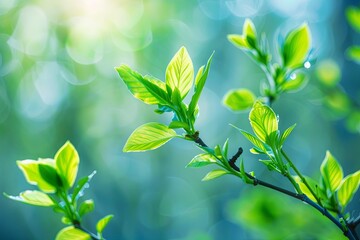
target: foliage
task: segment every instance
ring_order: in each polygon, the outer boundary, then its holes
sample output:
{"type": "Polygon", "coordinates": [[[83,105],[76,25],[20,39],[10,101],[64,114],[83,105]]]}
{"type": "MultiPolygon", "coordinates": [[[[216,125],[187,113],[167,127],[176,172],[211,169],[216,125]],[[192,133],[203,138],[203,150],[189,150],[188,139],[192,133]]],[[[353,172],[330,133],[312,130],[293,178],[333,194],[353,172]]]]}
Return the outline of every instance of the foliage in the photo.
{"type": "Polygon", "coordinates": [[[240,177],[246,184],[260,185],[285,194],[307,203],[324,215],[341,229],[348,238],[356,239],[355,227],[359,223],[349,224],[355,219],[348,213],[344,215],[346,207],[357,190],[360,184],[359,171],[344,178],[340,165],[328,151],[320,169],[322,178],[320,184],[308,177],[303,176],[283,149],[284,144],[296,125],[291,126],[281,133],[279,129],[279,118],[271,107],[271,103],[279,97],[281,93],[297,90],[303,87],[306,77],[297,70],[311,66],[310,56],[311,40],[310,31],[306,22],[286,35],[284,42],[279,45],[281,63],[271,63],[271,58],[265,36],[259,39],[255,26],[250,19],[245,20],[242,35],[228,35],[229,40],[236,46],[248,53],[264,71],[267,77],[267,82],[261,98],[256,99],[250,91],[243,89],[231,90],[225,97],[223,102],[232,110],[244,110],[251,106],[249,120],[254,134],[238,129],[254,146],[251,153],[265,155],[266,159],[260,161],[271,171],[277,172],[288,179],[294,188],[295,192],[290,191],[263,181],[257,178],[254,172],[246,172],[243,159],[239,167],[235,164],[244,149],[240,148],[230,159],[228,155],[228,140],[223,144],[211,148],[205,144],[195,126],[199,108],[197,104],[209,72],[212,54],[206,65],[200,67],[194,81],[194,72],[191,59],[185,48],[181,47],[169,63],[165,75],[165,82],[150,76],[143,76],[125,65],[115,68],[134,97],[148,104],[157,105],[156,113],[169,112],[173,114],[173,120],[167,126],[159,123],[149,123],[139,127],[129,137],[124,147],[124,152],[131,152],[152,150],[161,146],[174,137],[192,141],[204,152],[194,157],[186,167],[201,167],[211,165],[218,167],[204,176],[203,181],[211,180],[228,174],[240,177]],[[193,86],[193,94],[189,103],[184,103],[184,98],[193,86]],[[176,133],[173,129],[184,129],[182,135],[176,133]]]}
{"type": "MultiPolygon", "coordinates": [[[[360,9],[359,7],[351,6],[352,7],[348,7],[346,11],[346,16],[349,23],[352,27],[352,28],[358,32],[360,32],[360,9]]],[[[358,45],[352,45],[354,46],[350,46],[347,50],[347,55],[350,59],[359,64],[360,64],[360,46],[358,45]]]]}
{"type": "Polygon", "coordinates": [[[56,240],[79,239],[103,239],[102,232],[113,215],[109,215],[100,220],[97,225],[97,236],[84,229],[81,225],[83,216],[88,213],[94,210],[95,206],[93,200],[89,199],[81,202],[78,201],[84,194],[85,189],[89,187],[89,182],[95,174],[95,171],[88,176],[82,178],[74,185],[77,176],[78,168],[80,161],[79,155],[73,145],[68,141],[56,153],[54,159],[45,159],[17,161],[17,165],[23,173],[28,183],[32,185],[36,185],[40,191],[36,190],[27,190],[21,193],[17,196],[11,196],[4,193],[4,195],[13,200],[36,206],[51,207],[56,212],[63,214],[62,222],[70,226],[64,228],[56,235],[56,240]]]}

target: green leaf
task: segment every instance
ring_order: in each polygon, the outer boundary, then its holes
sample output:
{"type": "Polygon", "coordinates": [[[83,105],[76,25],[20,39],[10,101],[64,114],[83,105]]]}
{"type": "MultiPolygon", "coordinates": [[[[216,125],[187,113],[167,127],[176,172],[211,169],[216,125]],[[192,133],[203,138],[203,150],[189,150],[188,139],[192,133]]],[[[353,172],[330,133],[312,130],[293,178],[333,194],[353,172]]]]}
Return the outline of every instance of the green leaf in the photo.
{"type": "Polygon", "coordinates": [[[171,106],[171,103],[168,92],[166,90],[166,86],[164,86],[165,84],[159,80],[151,76],[144,76],[144,78],[140,78],[139,80],[154,97],[158,100],[158,104],[164,105],[167,106],[171,106]]]}
{"type": "Polygon", "coordinates": [[[62,180],[64,184],[67,189],[72,187],[75,181],[77,175],[79,162],[80,162],[79,156],[74,146],[68,141],[58,150],[58,151],[55,156],[56,169],[62,180]]]}
{"type": "Polygon", "coordinates": [[[180,121],[173,120],[169,125],[169,128],[173,129],[182,128],[186,130],[189,130],[190,128],[188,124],[180,121]]]}
{"type": "Polygon", "coordinates": [[[81,217],[90,212],[94,210],[95,206],[94,205],[94,201],[91,199],[87,200],[86,200],[82,203],[81,204],[79,208],[79,213],[80,217],[81,217]]]}
{"type": "Polygon", "coordinates": [[[337,161],[331,154],[328,150],[326,154],[325,158],[321,165],[320,169],[326,188],[328,189],[333,193],[336,191],[339,186],[341,182],[343,177],[343,173],[342,169],[340,165],[337,161]]]}
{"type": "Polygon", "coordinates": [[[311,47],[311,37],[309,28],[306,22],[299,27],[290,32],[286,37],[283,48],[283,57],[284,65],[289,68],[295,68],[299,66],[302,66],[308,55],[309,51],[311,47]]]}
{"type": "Polygon", "coordinates": [[[172,88],[173,90],[177,87],[180,91],[182,99],[186,96],[190,89],[193,83],[194,74],[194,70],[192,62],[190,57],[185,47],[181,47],[179,51],[175,55],[170,62],[166,70],[166,84],[172,88]]]}
{"type": "Polygon", "coordinates": [[[73,191],[72,196],[72,202],[73,202],[81,197],[83,194],[84,189],[88,187],[88,184],[92,178],[96,173],[96,171],[94,171],[88,176],[86,176],[80,179],[77,184],[73,191]]]}
{"type": "MultiPolygon", "coordinates": [[[[292,178],[294,178],[296,182],[299,186],[301,191],[310,199],[315,202],[317,202],[316,198],[311,192],[309,189],[301,179],[299,176],[295,176],[292,178]]],[[[311,188],[313,192],[317,194],[319,198],[326,198],[326,197],[318,185],[318,183],[313,179],[309,177],[305,176],[304,177],[305,179],[311,188]]]]}
{"type": "Polygon", "coordinates": [[[246,131],[239,129],[239,130],[242,134],[245,137],[256,147],[261,150],[262,153],[266,153],[266,147],[265,147],[263,142],[261,141],[256,137],[246,131]]]}
{"type": "Polygon", "coordinates": [[[177,136],[176,132],[165,125],[155,122],[151,122],[153,123],[148,123],[143,125],[139,127],[131,134],[126,143],[123,149],[124,152],[137,152],[151,150],[155,149],[161,146],[173,138],[177,136]]]}
{"type": "Polygon", "coordinates": [[[346,54],[349,58],[359,64],[360,64],[360,46],[352,46],[347,49],[346,54]]]}
{"type": "Polygon", "coordinates": [[[194,120],[198,102],[203,89],[207,79],[210,68],[210,67],[214,53],[212,53],[208,60],[204,70],[203,71],[203,67],[199,69],[198,73],[196,77],[195,86],[195,92],[191,99],[188,110],[188,116],[194,120]]]}
{"type": "Polygon", "coordinates": [[[334,60],[329,59],[321,61],[319,64],[317,64],[315,71],[317,77],[321,83],[328,87],[333,87],[337,85],[340,80],[341,76],[341,70],[339,66],[334,60]]]}
{"type": "Polygon", "coordinates": [[[226,174],[228,174],[228,172],[224,170],[220,169],[215,169],[217,170],[214,170],[208,173],[202,180],[202,181],[206,181],[211,180],[217,178],[226,174]]]}
{"type": "Polygon", "coordinates": [[[360,8],[352,6],[346,9],[346,15],[347,19],[350,24],[356,31],[360,32],[360,8]]]}
{"type": "Polygon", "coordinates": [[[56,170],[54,167],[47,164],[45,164],[39,163],[38,165],[40,176],[41,174],[42,179],[46,181],[48,183],[58,189],[62,187],[62,183],[61,179],[56,170]]]}
{"type": "MultiPolygon", "coordinates": [[[[121,66],[116,68],[117,71],[120,76],[121,77],[131,93],[132,93],[134,97],[142,101],[147,104],[159,104],[160,102],[147,88],[143,83],[145,81],[142,75],[141,75],[135,71],[134,71],[129,67],[125,65],[121,65],[121,66]]],[[[147,76],[148,81],[152,82],[153,84],[157,86],[161,89],[165,91],[165,83],[158,80],[149,76],[147,76]]]]}
{"type": "Polygon", "coordinates": [[[80,240],[90,240],[92,239],[90,235],[72,226],[68,226],[70,227],[63,228],[57,235],[55,240],[75,240],[73,239],[80,240]]]}
{"type": "Polygon", "coordinates": [[[98,221],[97,226],[96,224],[96,229],[98,233],[102,234],[102,233],[107,225],[108,225],[109,221],[115,216],[112,215],[108,215],[98,221]]]}
{"type": "Polygon", "coordinates": [[[250,90],[246,89],[235,89],[228,92],[227,92],[223,99],[223,104],[230,109],[234,111],[242,111],[252,107],[254,103],[256,97],[255,96],[250,90]]]}
{"type": "Polygon", "coordinates": [[[230,42],[237,47],[245,50],[250,49],[250,47],[245,36],[236,34],[229,34],[227,37],[230,42]]]}
{"type": "Polygon", "coordinates": [[[280,146],[282,146],[284,142],[291,133],[295,127],[297,125],[295,124],[286,129],[282,135],[281,134],[280,142],[280,146]]]}
{"type": "Polygon", "coordinates": [[[278,130],[278,121],[276,116],[273,110],[269,107],[263,104],[260,101],[256,101],[249,115],[249,117],[250,123],[254,132],[258,138],[262,141],[271,145],[271,144],[267,142],[269,137],[271,133],[278,130]]]}
{"type": "Polygon", "coordinates": [[[211,154],[207,153],[203,153],[196,156],[188,163],[186,167],[202,167],[207,165],[216,163],[216,158],[211,154]]]}
{"type": "Polygon", "coordinates": [[[305,74],[299,73],[295,74],[294,72],[292,76],[292,77],[281,85],[281,89],[284,91],[289,92],[295,92],[301,90],[307,84],[308,80],[305,74]]]}
{"type": "Polygon", "coordinates": [[[274,170],[280,172],[281,172],[278,168],[276,164],[271,160],[264,160],[260,159],[259,161],[266,165],[268,169],[268,170],[272,171],[274,170]]]}
{"type": "Polygon", "coordinates": [[[350,175],[349,175],[343,179],[338,189],[337,194],[339,202],[344,209],[351,200],[358,189],[360,184],[360,170],[350,175]]]}
{"type": "Polygon", "coordinates": [[[39,159],[38,161],[32,160],[27,160],[17,161],[17,164],[20,169],[23,173],[28,183],[34,185],[38,185],[39,189],[47,193],[52,193],[56,191],[56,187],[55,187],[47,182],[47,181],[43,179],[39,171],[38,167],[39,163],[46,164],[51,165],[49,166],[54,166],[55,164],[54,160],[50,159],[39,159]]]}
{"type": "Polygon", "coordinates": [[[243,28],[243,36],[245,37],[248,44],[250,46],[255,49],[257,48],[257,44],[256,40],[257,36],[255,27],[253,23],[250,19],[247,18],[244,23],[243,28]]]}
{"type": "Polygon", "coordinates": [[[228,147],[229,139],[227,138],[223,145],[222,150],[224,156],[227,157],[228,155],[228,147]]]}
{"type": "Polygon", "coordinates": [[[10,199],[21,202],[26,203],[32,205],[48,207],[48,206],[52,206],[55,204],[54,203],[50,197],[46,194],[42,192],[38,191],[34,191],[28,190],[23,192],[18,196],[10,196],[4,193],[4,195],[10,199]]]}

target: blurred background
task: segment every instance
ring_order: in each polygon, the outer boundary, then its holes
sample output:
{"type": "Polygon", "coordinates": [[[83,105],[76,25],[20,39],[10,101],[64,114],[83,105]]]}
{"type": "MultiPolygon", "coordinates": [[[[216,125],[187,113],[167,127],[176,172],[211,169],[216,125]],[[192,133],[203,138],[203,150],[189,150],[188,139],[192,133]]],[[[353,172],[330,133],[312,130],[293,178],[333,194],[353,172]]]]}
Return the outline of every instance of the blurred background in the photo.
{"type": "MultiPolygon", "coordinates": [[[[196,69],[203,65],[215,49],[215,53],[207,84],[200,102],[200,115],[196,126],[207,145],[222,144],[229,136],[232,153],[241,145],[245,150],[243,156],[247,171],[253,170],[258,177],[291,189],[284,178],[269,173],[248,150],[250,145],[229,123],[249,131],[248,112],[236,114],[223,107],[221,99],[230,88],[249,88],[259,95],[259,81],[265,78],[260,68],[243,53],[228,42],[226,36],[231,33],[241,34],[244,18],[252,18],[258,32],[265,32],[275,56],[278,38],[307,20],[311,30],[314,52],[317,62],[308,71],[309,83],[302,91],[282,96],[273,106],[280,117],[280,129],[284,129],[297,122],[297,126],[284,147],[302,172],[315,178],[319,178],[319,167],[328,149],[343,166],[345,175],[360,169],[360,109],[360,66],[345,54],[348,47],[360,43],[360,35],[346,19],[346,10],[350,5],[359,6],[359,1],[311,0],[199,0],[195,1],[165,0],[82,0],[75,1],[22,0],[0,0],[0,191],[15,195],[27,189],[36,189],[27,184],[15,161],[51,157],[69,139],[77,149],[81,159],[78,178],[98,170],[85,196],[95,200],[95,211],[85,217],[84,226],[94,231],[96,221],[109,213],[116,215],[103,234],[108,239],[171,239],[175,240],[250,239],[343,239],[342,233],[328,220],[303,203],[259,187],[247,186],[236,178],[228,176],[209,182],[201,182],[202,177],[212,168],[185,169],[185,165],[200,151],[191,143],[175,139],[160,149],[145,153],[122,153],[122,148],[127,138],[136,127],[150,121],[168,122],[171,117],[154,114],[154,107],[145,105],[132,97],[113,67],[126,63],[141,73],[151,74],[162,80],[167,65],[175,52],[183,45],[187,47],[196,69]]],[[[51,209],[25,205],[0,196],[0,210],[1,216],[0,239],[53,239],[62,227],[61,216],[53,213],[51,209]]],[[[348,210],[356,216],[360,214],[360,195],[356,194],[348,210]]]]}

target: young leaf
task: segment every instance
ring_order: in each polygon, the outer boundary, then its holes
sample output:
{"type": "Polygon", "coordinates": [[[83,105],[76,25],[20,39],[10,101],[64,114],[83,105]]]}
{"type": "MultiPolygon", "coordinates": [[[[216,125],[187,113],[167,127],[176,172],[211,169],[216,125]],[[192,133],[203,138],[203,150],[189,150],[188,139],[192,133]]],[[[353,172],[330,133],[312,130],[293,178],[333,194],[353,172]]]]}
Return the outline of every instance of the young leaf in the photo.
{"type": "Polygon", "coordinates": [[[331,154],[328,150],[326,154],[325,158],[322,163],[320,168],[321,174],[325,184],[326,188],[330,190],[333,194],[339,186],[341,182],[343,177],[343,173],[342,169],[340,165],[337,161],[331,154]]]}
{"type": "Polygon", "coordinates": [[[151,122],[153,123],[148,123],[143,125],[139,127],[131,134],[126,143],[123,149],[124,152],[137,152],[151,150],[155,149],[161,146],[173,138],[177,136],[176,132],[165,125],[155,122],[151,122]]]}
{"type": "Polygon", "coordinates": [[[199,99],[207,79],[210,68],[210,67],[214,53],[212,53],[208,60],[204,70],[201,69],[203,68],[200,68],[196,78],[195,87],[195,92],[191,99],[188,110],[188,116],[191,118],[195,119],[195,114],[198,102],[199,99]]]}
{"type": "Polygon", "coordinates": [[[307,57],[311,46],[311,37],[309,28],[306,22],[299,27],[290,32],[286,37],[283,48],[283,57],[284,65],[289,68],[295,68],[298,66],[303,64],[307,57]]]}
{"type": "Polygon", "coordinates": [[[166,70],[166,84],[172,88],[173,90],[177,87],[180,91],[182,99],[186,96],[190,89],[193,83],[194,74],[194,70],[192,62],[190,57],[185,47],[181,47],[179,51],[175,55],[170,62],[166,70]]]}
{"type": "Polygon", "coordinates": [[[80,161],[79,156],[76,150],[72,144],[68,141],[67,141],[58,151],[55,156],[56,169],[62,180],[66,188],[71,188],[73,185],[75,181],[77,175],[78,167],[80,161]]]}
{"type": "Polygon", "coordinates": [[[190,128],[188,124],[186,123],[174,120],[169,124],[169,128],[173,129],[182,128],[186,130],[190,130],[190,128]]]}
{"type": "Polygon", "coordinates": [[[99,220],[96,226],[96,229],[99,234],[103,234],[102,233],[107,225],[108,225],[109,221],[115,216],[112,215],[108,215],[99,220]]]}
{"type": "Polygon", "coordinates": [[[291,133],[295,127],[297,125],[295,124],[286,129],[282,135],[281,134],[280,142],[280,146],[282,146],[284,142],[291,133]]]}
{"type": "Polygon", "coordinates": [[[26,179],[29,184],[36,185],[38,186],[41,191],[48,193],[52,193],[56,191],[56,187],[55,187],[47,182],[47,181],[43,179],[39,171],[38,167],[39,163],[46,164],[51,165],[49,166],[54,166],[54,160],[50,159],[39,159],[38,161],[32,160],[27,160],[17,161],[17,164],[20,169],[23,173],[26,179]]]}
{"type": "Polygon", "coordinates": [[[248,44],[246,37],[242,35],[234,34],[229,34],[227,37],[230,42],[234,45],[239,48],[244,49],[246,50],[250,48],[250,46],[248,44]]]}
{"type": "Polygon", "coordinates": [[[358,189],[360,184],[360,170],[352,174],[351,174],[344,178],[341,183],[338,189],[337,194],[339,202],[343,208],[345,208],[352,198],[358,189]]]}
{"type": "Polygon", "coordinates": [[[216,163],[216,158],[211,154],[207,153],[203,153],[196,156],[188,163],[186,167],[202,167],[207,165],[216,163]]]}
{"type": "Polygon", "coordinates": [[[63,228],[57,235],[55,240],[75,240],[73,239],[80,240],[90,240],[92,239],[90,235],[72,226],[68,226],[70,227],[63,228]]]}
{"type": "Polygon", "coordinates": [[[54,203],[50,197],[46,194],[42,192],[38,191],[34,191],[28,190],[23,192],[18,196],[10,196],[4,193],[4,195],[10,199],[21,202],[26,203],[32,205],[48,207],[48,206],[52,206],[55,204],[54,203]]]}
{"type": "Polygon", "coordinates": [[[349,47],[346,51],[346,55],[352,60],[359,64],[360,64],[360,46],[353,46],[349,47]]]}
{"type": "Polygon", "coordinates": [[[245,137],[256,147],[259,149],[264,153],[266,153],[266,147],[265,147],[263,142],[261,142],[258,138],[247,132],[243,130],[239,129],[239,130],[242,134],[245,137]]]}
{"type": "MultiPolygon", "coordinates": [[[[310,199],[315,202],[317,201],[315,196],[313,195],[309,189],[301,179],[299,176],[293,176],[293,177],[298,185],[299,185],[301,191],[310,199]]],[[[321,191],[319,187],[317,182],[311,178],[306,176],[305,177],[306,181],[309,185],[311,188],[313,192],[318,193],[321,191]]],[[[316,195],[320,195],[319,197],[321,197],[321,195],[322,194],[318,194],[316,195]]]]}
{"type": "Polygon", "coordinates": [[[273,132],[278,130],[278,123],[277,118],[273,110],[269,107],[263,104],[259,101],[256,101],[249,115],[249,117],[250,123],[254,132],[259,139],[266,143],[267,143],[268,139],[267,139],[269,135],[273,132]]]}
{"type": "Polygon", "coordinates": [[[245,110],[252,107],[253,105],[255,100],[255,96],[250,90],[246,89],[238,89],[234,90],[231,90],[227,92],[223,99],[223,104],[230,109],[234,111],[240,111],[245,110]]]}
{"type": "Polygon", "coordinates": [[[79,213],[80,217],[81,217],[86,214],[94,210],[95,206],[94,205],[94,201],[90,199],[88,200],[87,200],[83,202],[82,203],[79,208],[79,213]]]}
{"type": "MultiPolygon", "coordinates": [[[[134,97],[142,101],[147,104],[159,104],[160,102],[144,85],[143,83],[144,79],[142,75],[141,75],[135,71],[134,71],[129,67],[125,65],[121,65],[121,66],[116,68],[117,71],[120,76],[121,77],[131,93],[135,96],[134,97]]],[[[148,80],[160,88],[165,91],[165,83],[153,78],[150,78],[148,75],[148,80]]]]}
{"type": "Polygon", "coordinates": [[[255,49],[257,48],[257,44],[256,40],[257,36],[255,27],[253,23],[250,19],[247,18],[244,23],[243,28],[243,36],[245,37],[248,44],[250,46],[255,49]]]}
{"type": "Polygon", "coordinates": [[[360,32],[360,8],[352,6],[346,9],[346,16],[348,21],[353,28],[359,32],[360,32]]]}
{"type": "Polygon", "coordinates": [[[56,170],[54,167],[47,164],[45,164],[39,163],[38,165],[40,176],[41,174],[42,179],[46,181],[49,184],[53,186],[57,189],[59,189],[61,186],[62,188],[62,182],[60,177],[56,171],[56,170]]]}
{"type": "Polygon", "coordinates": [[[73,202],[81,197],[83,194],[84,189],[88,187],[88,184],[92,178],[96,173],[96,171],[94,171],[88,176],[86,176],[80,179],[77,184],[73,191],[72,196],[72,202],[73,202]]]}
{"type": "Polygon", "coordinates": [[[222,150],[224,156],[227,157],[228,155],[229,138],[227,138],[223,145],[222,150]]]}
{"type": "Polygon", "coordinates": [[[294,78],[292,78],[282,84],[281,87],[282,90],[288,92],[295,92],[301,90],[307,84],[308,80],[305,74],[299,73],[298,73],[294,75],[294,78]]]}
{"type": "Polygon", "coordinates": [[[264,160],[260,159],[259,161],[266,165],[269,171],[273,171],[274,170],[280,172],[281,172],[278,168],[276,164],[273,164],[275,163],[271,160],[264,160]]]}
{"type": "Polygon", "coordinates": [[[202,181],[206,181],[211,180],[217,178],[226,174],[228,174],[228,172],[224,170],[220,169],[215,169],[217,170],[214,170],[208,173],[202,180],[202,181]]]}

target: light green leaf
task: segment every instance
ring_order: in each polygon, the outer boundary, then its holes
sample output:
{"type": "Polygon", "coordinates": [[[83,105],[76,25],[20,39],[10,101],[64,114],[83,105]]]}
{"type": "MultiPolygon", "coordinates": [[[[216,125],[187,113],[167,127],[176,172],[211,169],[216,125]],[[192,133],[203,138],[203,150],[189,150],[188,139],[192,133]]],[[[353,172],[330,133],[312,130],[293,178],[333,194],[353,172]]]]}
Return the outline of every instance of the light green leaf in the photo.
{"type": "Polygon", "coordinates": [[[262,153],[266,153],[266,147],[265,147],[263,142],[261,141],[256,137],[246,131],[239,129],[239,130],[242,134],[245,137],[256,147],[261,150],[262,153]]]}
{"type": "Polygon", "coordinates": [[[250,47],[247,41],[245,36],[236,34],[229,34],[227,37],[230,42],[237,47],[245,50],[250,49],[250,47]]]}
{"type": "Polygon", "coordinates": [[[90,235],[72,226],[68,226],[70,227],[63,228],[57,235],[55,240],[75,240],[73,239],[80,240],[90,240],[92,239],[90,235]]]}
{"type": "Polygon", "coordinates": [[[228,150],[229,142],[229,138],[227,138],[223,145],[222,149],[223,155],[227,157],[228,155],[228,150]]]}
{"type": "Polygon", "coordinates": [[[341,76],[341,70],[339,66],[335,61],[331,59],[321,61],[319,64],[317,64],[315,71],[317,77],[321,83],[328,87],[333,87],[337,85],[340,80],[341,76]]]}
{"type": "Polygon", "coordinates": [[[346,52],[347,56],[352,60],[359,64],[360,64],[360,46],[352,46],[348,48],[346,52]]]}
{"type": "Polygon", "coordinates": [[[86,176],[80,179],[77,184],[73,191],[72,196],[72,202],[73,202],[78,199],[83,195],[82,193],[86,187],[87,188],[89,186],[88,184],[92,178],[96,173],[96,171],[94,171],[88,176],[86,176]]]}
{"type": "Polygon", "coordinates": [[[82,202],[79,208],[79,213],[80,217],[81,217],[90,212],[94,210],[95,206],[94,203],[95,202],[91,199],[87,200],[84,200],[86,201],[82,202]]]}
{"type": "Polygon", "coordinates": [[[48,207],[48,206],[52,206],[55,204],[54,203],[48,195],[44,193],[39,191],[34,191],[28,190],[23,192],[18,196],[10,196],[4,193],[4,195],[10,199],[21,202],[26,203],[32,205],[48,207]]]}
{"type": "Polygon", "coordinates": [[[161,146],[173,138],[177,136],[176,132],[165,125],[155,122],[151,122],[153,123],[148,123],[143,125],[139,127],[131,134],[126,143],[123,149],[124,152],[137,152],[151,150],[155,149],[161,146]]]}
{"type": "Polygon", "coordinates": [[[200,68],[196,77],[195,86],[195,92],[191,99],[188,110],[188,116],[194,120],[195,118],[197,107],[198,101],[199,99],[207,79],[210,68],[210,67],[214,53],[212,53],[212,54],[209,58],[205,67],[205,69],[203,69],[203,67],[200,68]]]}
{"type": "Polygon", "coordinates": [[[303,64],[307,57],[311,46],[311,37],[309,28],[306,22],[299,27],[290,32],[286,37],[283,48],[283,57],[284,65],[289,68],[295,68],[303,64]]]}
{"type": "Polygon", "coordinates": [[[351,200],[358,189],[360,184],[360,170],[350,175],[349,175],[343,179],[338,189],[337,194],[339,202],[342,206],[344,209],[351,200]]]}
{"type": "Polygon", "coordinates": [[[356,31],[360,32],[360,8],[353,6],[346,8],[346,15],[347,19],[350,24],[356,31]]]}
{"type": "MultiPolygon", "coordinates": [[[[125,65],[121,65],[121,66],[116,68],[116,70],[125,83],[129,90],[134,96],[136,98],[142,101],[147,104],[159,104],[160,102],[147,88],[142,82],[145,81],[142,75],[141,75],[135,71],[134,71],[129,67],[125,65]]],[[[161,89],[165,91],[165,83],[158,80],[149,76],[147,76],[148,80],[161,89]]]]}
{"type": "Polygon", "coordinates": [[[56,187],[53,186],[43,179],[39,171],[38,167],[39,163],[46,164],[50,166],[54,166],[55,164],[54,160],[50,159],[39,159],[38,161],[32,160],[27,160],[17,161],[17,164],[20,169],[23,173],[28,183],[33,185],[37,185],[39,188],[41,190],[48,193],[52,193],[56,191],[56,187]]]}
{"type": "Polygon", "coordinates": [[[166,84],[172,88],[173,90],[177,87],[180,91],[182,99],[186,96],[192,86],[193,82],[194,74],[194,70],[192,62],[190,57],[185,47],[181,47],[179,51],[175,55],[170,62],[166,70],[166,84]]]}
{"type": "Polygon", "coordinates": [[[337,161],[331,154],[328,150],[326,154],[325,158],[322,163],[320,169],[326,188],[330,190],[333,194],[336,191],[340,184],[343,178],[343,173],[342,169],[340,165],[337,161]]]}
{"type": "Polygon", "coordinates": [[[259,161],[263,163],[265,165],[266,165],[269,171],[273,171],[274,170],[280,172],[280,171],[275,163],[271,160],[265,160],[259,159],[259,161]]]}
{"type": "MultiPolygon", "coordinates": [[[[293,176],[293,177],[298,185],[299,185],[301,191],[310,199],[315,202],[317,202],[316,198],[311,192],[309,189],[301,179],[299,176],[293,176]]],[[[321,199],[322,193],[321,195],[321,190],[319,187],[317,182],[311,178],[310,177],[304,176],[304,177],[306,181],[309,185],[315,194],[316,193],[321,199]]]]}
{"type": "Polygon", "coordinates": [[[112,215],[108,215],[98,221],[97,226],[96,224],[96,229],[98,233],[102,234],[102,233],[107,225],[108,225],[109,221],[115,216],[112,215]]]}
{"type": "Polygon", "coordinates": [[[190,128],[188,124],[186,123],[174,120],[169,124],[169,128],[173,129],[182,128],[186,130],[189,130],[190,128]]]}
{"type": "Polygon", "coordinates": [[[216,163],[216,158],[211,154],[207,153],[203,153],[196,156],[188,163],[186,167],[202,167],[207,165],[216,163]]]}
{"type": "Polygon", "coordinates": [[[55,156],[56,169],[62,180],[66,188],[71,188],[73,185],[75,181],[77,175],[79,162],[80,162],[79,156],[74,146],[68,141],[58,150],[58,151],[55,156]]]}
{"type": "Polygon", "coordinates": [[[226,174],[228,174],[228,172],[224,170],[220,169],[215,169],[217,170],[214,170],[208,173],[202,180],[202,181],[206,181],[211,180],[217,178],[226,174]]]}
{"type": "Polygon", "coordinates": [[[61,179],[56,170],[54,167],[47,164],[45,164],[39,163],[38,166],[39,172],[43,180],[44,180],[49,184],[53,186],[57,189],[61,188],[63,184],[61,179]]]}
{"type": "Polygon", "coordinates": [[[280,146],[282,146],[284,142],[291,133],[295,127],[297,125],[295,124],[291,126],[284,131],[284,132],[281,136],[280,142],[280,146]]]}
{"type": "Polygon", "coordinates": [[[223,99],[223,104],[230,109],[234,111],[242,111],[252,107],[254,103],[256,97],[255,96],[250,90],[246,89],[235,89],[228,92],[227,92],[223,99]]]}
{"type": "Polygon", "coordinates": [[[299,73],[295,74],[295,72],[292,77],[281,85],[281,89],[284,91],[289,92],[295,92],[300,90],[305,87],[306,83],[307,85],[308,80],[305,74],[299,73]]]}
{"type": "Polygon", "coordinates": [[[278,121],[276,116],[273,110],[269,107],[263,104],[260,101],[256,101],[249,115],[249,117],[250,123],[254,132],[258,138],[262,141],[270,145],[272,145],[267,142],[269,137],[271,133],[278,130],[278,121]]]}
{"type": "Polygon", "coordinates": [[[257,48],[257,44],[256,40],[257,36],[255,27],[253,23],[250,19],[247,18],[244,23],[243,28],[243,35],[246,39],[248,45],[255,49],[257,48]]]}

